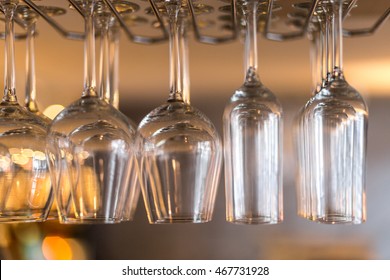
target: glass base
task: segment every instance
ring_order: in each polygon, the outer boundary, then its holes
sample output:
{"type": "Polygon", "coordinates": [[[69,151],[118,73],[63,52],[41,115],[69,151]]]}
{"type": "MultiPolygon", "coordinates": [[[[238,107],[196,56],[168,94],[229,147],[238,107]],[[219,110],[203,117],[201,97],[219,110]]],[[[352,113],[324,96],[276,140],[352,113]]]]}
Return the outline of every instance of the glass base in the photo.
{"type": "Polygon", "coordinates": [[[43,212],[34,212],[36,213],[27,212],[27,214],[24,210],[23,212],[8,211],[6,212],[1,212],[0,215],[0,223],[23,223],[38,222],[42,222],[46,221],[46,216],[41,213],[43,212]]]}
{"type": "Polygon", "coordinates": [[[196,215],[198,216],[179,217],[165,217],[167,218],[152,220],[154,219],[149,219],[149,223],[152,224],[172,224],[179,223],[177,224],[190,223],[204,223],[209,222],[212,220],[209,218],[205,218],[204,216],[196,215]]]}
{"type": "Polygon", "coordinates": [[[120,220],[122,221],[120,222],[131,222],[135,219],[133,218],[125,218],[120,220]]]}
{"type": "Polygon", "coordinates": [[[262,216],[258,217],[245,217],[241,218],[227,217],[227,221],[234,224],[247,225],[254,225],[265,224],[263,225],[270,224],[277,224],[282,222],[283,221],[282,219],[278,219],[262,216]]]}
{"type": "Polygon", "coordinates": [[[329,213],[329,215],[318,217],[320,216],[307,216],[299,215],[302,217],[315,222],[325,224],[361,224],[365,222],[365,220],[363,219],[357,219],[355,218],[357,217],[334,214],[330,215],[329,213]]]}
{"type": "Polygon", "coordinates": [[[121,222],[121,219],[113,218],[82,218],[84,219],[78,218],[66,218],[62,217],[60,220],[60,223],[63,224],[117,224],[121,222]]]}

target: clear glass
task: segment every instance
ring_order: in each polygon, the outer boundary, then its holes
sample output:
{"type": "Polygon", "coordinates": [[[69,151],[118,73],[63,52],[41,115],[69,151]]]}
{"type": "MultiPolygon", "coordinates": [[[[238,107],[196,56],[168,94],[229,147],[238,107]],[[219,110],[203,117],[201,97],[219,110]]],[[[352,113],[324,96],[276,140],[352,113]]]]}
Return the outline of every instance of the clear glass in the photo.
{"type": "Polygon", "coordinates": [[[141,186],[148,217],[150,223],[199,223],[211,221],[213,213],[215,198],[220,176],[222,143],[213,125],[206,116],[197,109],[183,101],[183,70],[181,62],[179,32],[182,21],[178,20],[178,15],[182,1],[172,0],[166,0],[165,5],[169,19],[170,31],[170,71],[171,77],[170,81],[171,87],[169,98],[165,103],[148,114],[141,122],[138,129],[138,139],[140,162],[141,186]]]}
{"type": "MultiPolygon", "coordinates": [[[[99,67],[100,71],[100,88],[99,86],[100,97],[117,109],[119,109],[119,92],[118,88],[119,62],[119,38],[120,32],[119,25],[115,17],[104,2],[98,2],[97,5],[95,20],[100,34],[100,63],[99,67]]],[[[125,199],[122,218],[122,221],[132,221],[134,217],[140,194],[140,187],[138,183],[138,175],[139,169],[137,160],[133,160],[130,172],[129,186],[126,193],[124,195],[125,199]]],[[[127,14],[137,10],[137,5],[131,2],[125,1],[113,1],[114,6],[122,13],[127,14]]],[[[130,118],[128,121],[132,131],[136,131],[136,125],[130,118]]]]}
{"type": "Polygon", "coordinates": [[[273,224],[281,222],[283,218],[282,185],[282,109],[278,101],[271,91],[266,88],[259,80],[257,65],[257,25],[258,1],[239,1],[239,6],[243,11],[246,21],[245,64],[246,74],[244,84],[234,93],[225,109],[223,119],[224,135],[226,202],[227,207],[226,216],[227,221],[240,224],[273,224]]]}
{"type": "Polygon", "coordinates": [[[332,65],[332,71],[323,87],[303,108],[299,125],[298,143],[303,149],[299,160],[297,181],[298,199],[298,215],[317,222],[332,224],[346,223],[359,224],[366,220],[365,168],[368,113],[367,106],[359,93],[346,82],[342,70],[342,1],[335,0],[325,7],[330,25],[329,29],[333,39],[327,41],[332,43],[329,49],[328,59],[332,65]]]}
{"type": "Polygon", "coordinates": [[[50,169],[60,215],[60,223],[117,223],[122,220],[123,210],[129,183],[130,173],[134,165],[134,150],[135,132],[132,126],[124,115],[97,95],[95,85],[95,46],[93,13],[96,1],[92,0],[85,0],[81,4],[85,19],[85,29],[86,37],[85,41],[84,90],[81,98],[62,111],[53,121],[50,127],[47,142],[47,153],[49,157],[50,169]]]}
{"type": "MultiPolygon", "coordinates": [[[[35,68],[35,43],[36,27],[36,23],[39,17],[37,13],[27,6],[25,5],[19,5],[16,10],[16,15],[21,21],[25,26],[27,31],[26,44],[26,76],[25,97],[25,101],[24,105],[26,109],[34,114],[49,126],[51,119],[47,117],[40,111],[37,100],[35,68]]],[[[52,16],[56,16],[65,14],[66,10],[61,8],[49,6],[41,6],[40,8],[44,10],[48,15],[52,16]]],[[[52,207],[47,218],[49,220],[58,219],[58,215],[57,206],[55,199],[53,199],[52,207]]]]}
{"type": "Polygon", "coordinates": [[[23,107],[18,104],[15,91],[14,41],[14,15],[19,1],[0,1],[0,7],[5,16],[5,67],[4,96],[0,105],[0,222],[22,222],[45,221],[52,205],[52,190],[47,161],[45,153],[45,144],[47,124],[23,107]]]}
{"type": "MultiPolygon", "coordinates": [[[[313,22],[309,25],[313,26],[307,35],[310,41],[310,57],[313,87],[311,92],[313,96],[320,92],[327,78],[328,70],[327,66],[328,54],[328,22],[325,21],[324,9],[319,5],[314,12],[313,22]]],[[[296,116],[294,120],[293,136],[296,155],[300,166],[296,170],[296,182],[297,204],[297,211],[298,215],[304,215],[305,211],[306,191],[305,182],[311,177],[305,177],[312,175],[305,171],[311,167],[304,165],[308,163],[305,159],[308,154],[307,147],[304,145],[308,142],[301,140],[306,136],[303,123],[305,107],[302,107],[296,116]]],[[[303,2],[295,5],[294,7],[298,9],[303,9],[306,13],[312,4],[309,2],[303,2]]]]}

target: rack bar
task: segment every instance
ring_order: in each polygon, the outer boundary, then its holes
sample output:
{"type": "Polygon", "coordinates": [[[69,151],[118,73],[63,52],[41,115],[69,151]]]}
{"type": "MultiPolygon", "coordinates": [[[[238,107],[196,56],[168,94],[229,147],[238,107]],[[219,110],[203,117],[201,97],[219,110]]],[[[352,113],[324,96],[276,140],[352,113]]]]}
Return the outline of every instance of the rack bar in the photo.
{"type": "Polygon", "coordinates": [[[112,2],[108,0],[103,0],[110,9],[117,19],[120,25],[126,34],[129,39],[133,42],[143,44],[151,44],[160,42],[164,41],[168,39],[168,33],[164,26],[162,18],[158,11],[158,9],[156,5],[153,0],[149,0],[151,6],[154,12],[156,17],[160,24],[160,27],[162,31],[163,35],[160,37],[148,37],[136,35],[134,35],[128,27],[119,13],[115,8],[114,4],[112,4],[112,2]]]}
{"type": "Polygon", "coordinates": [[[276,41],[283,41],[300,38],[304,36],[306,33],[308,29],[309,25],[312,20],[316,7],[320,1],[321,0],[314,0],[312,5],[311,6],[307,17],[306,18],[304,23],[300,31],[287,33],[274,33],[269,31],[269,27],[271,23],[272,14],[272,10],[273,0],[269,0],[267,16],[266,23],[264,30],[264,36],[268,39],[276,41]]]}
{"type": "Polygon", "coordinates": [[[344,29],[343,32],[343,36],[347,37],[362,36],[366,36],[374,34],[385,22],[386,20],[390,18],[390,8],[388,8],[381,16],[373,25],[373,26],[366,28],[352,30],[348,30],[344,29]]]}
{"type": "MultiPolygon", "coordinates": [[[[44,12],[40,9],[40,7],[30,0],[23,0],[23,2],[24,2],[36,12],[51,26],[64,37],[69,39],[76,40],[83,40],[85,36],[81,33],[68,31],[44,12]]],[[[74,1],[70,0],[68,0],[72,2],[74,1]]]]}
{"type": "Polygon", "coordinates": [[[199,42],[209,44],[217,44],[229,42],[236,40],[238,34],[236,20],[236,5],[235,0],[231,0],[231,4],[232,10],[231,14],[232,20],[232,27],[233,27],[231,36],[222,37],[218,37],[206,36],[201,34],[200,29],[198,25],[195,13],[195,9],[192,0],[186,0],[188,5],[192,20],[194,33],[195,37],[199,42]]]}

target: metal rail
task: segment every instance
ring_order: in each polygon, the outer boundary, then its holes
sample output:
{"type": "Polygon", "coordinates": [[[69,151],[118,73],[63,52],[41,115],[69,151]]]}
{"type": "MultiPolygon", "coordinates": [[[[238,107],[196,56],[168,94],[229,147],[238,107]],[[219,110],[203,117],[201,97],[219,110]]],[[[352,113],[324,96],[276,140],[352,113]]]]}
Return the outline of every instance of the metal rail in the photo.
{"type": "MultiPolygon", "coordinates": [[[[188,16],[191,23],[194,36],[197,41],[208,44],[219,44],[233,41],[237,39],[240,22],[238,22],[238,13],[237,8],[238,2],[244,0],[227,0],[222,2],[231,6],[231,11],[230,15],[231,21],[228,25],[232,27],[230,34],[223,36],[215,35],[212,36],[203,34],[202,28],[200,27],[195,5],[193,0],[182,0],[185,7],[189,11],[188,16]]],[[[100,0],[108,7],[117,20],[121,28],[129,40],[136,43],[145,44],[154,44],[168,40],[168,33],[167,28],[164,24],[164,16],[158,4],[162,1],[156,0],[148,0],[150,7],[153,12],[161,32],[161,36],[150,36],[136,35],[131,29],[115,5],[115,1],[109,0],[100,0]]],[[[313,0],[308,3],[308,9],[305,17],[301,18],[301,23],[298,31],[279,33],[271,31],[271,25],[273,10],[274,0],[268,0],[266,17],[262,19],[264,23],[263,35],[268,39],[278,41],[285,41],[304,37],[313,21],[316,10],[323,0],[313,0]]],[[[83,33],[70,31],[55,20],[31,0],[22,0],[63,37],[68,39],[77,40],[83,40],[85,36],[83,33]]],[[[346,29],[343,32],[344,36],[348,37],[372,35],[383,25],[386,20],[390,18],[390,6],[371,27],[350,30],[346,29]]],[[[344,11],[344,18],[348,15],[356,4],[358,0],[350,0],[344,11]]],[[[68,1],[82,16],[82,10],[79,6],[77,0],[68,0],[68,1]]],[[[18,34],[17,39],[25,38],[25,34],[18,34]]]]}

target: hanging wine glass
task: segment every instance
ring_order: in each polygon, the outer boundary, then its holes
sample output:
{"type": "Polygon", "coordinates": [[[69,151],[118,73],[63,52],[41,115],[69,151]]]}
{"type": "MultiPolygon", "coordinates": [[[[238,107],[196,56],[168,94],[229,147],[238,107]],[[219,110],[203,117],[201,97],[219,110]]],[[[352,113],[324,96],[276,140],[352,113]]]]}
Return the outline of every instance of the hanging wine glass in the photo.
{"type": "Polygon", "coordinates": [[[170,73],[170,93],[167,102],[149,113],[142,121],[138,129],[137,141],[139,145],[141,176],[141,186],[148,217],[150,223],[197,223],[210,221],[212,217],[221,164],[221,141],[212,123],[197,109],[183,101],[182,61],[179,51],[179,31],[182,21],[178,20],[178,14],[184,2],[177,0],[165,0],[165,5],[169,21],[170,73]]]}
{"type": "Polygon", "coordinates": [[[276,97],[261,83],[258,75],[257,56],[257,19],[259,0],[246,0],[237,3],[242,10],[246,23],[245,60],[245,80],[243,85],[234,93],[225,109],[223,120],[225,151],[225,173],[227,216],[227,221],[242,224],[273,224],[281,222],[283,218],[282,205],[282,109],[276,97]]]}
{"type": "Polygon", "coordinates": [[[305,135],[298,140],[305,148],[305,164],[300,163],[301,172],[311,176],[302,176],[305,196],[302,209],[301,216],[310,220],[329,224],[347,223],[360,224],[366,220],[365,195],[365,166],[368,112],[366,104],[360,94],[346,82],[342,69],[342,0],[332,0],[321,3],[330,26],[329,28],[332,38],[328,40],[331,44],[328,55],[332,71],[322,89],[306,104],[302,113],[301,129],[305,135]]]}
{"type": "MultiPolygon", "coordinates": [[[[310,43],[310,57],[312,77],[312,95],[317,94],[322,88],[327,77],[328,41],[328,35],[329,24],[326,20],[324,10],[320,4],[314,11],[313,18],[309,25],[308,36],[310,43]]],[[[308,153],[307,147],[303,145],[308,142],[303,139],[307,136],[305,133],[304,126],[300,123],[304,121],[304,107],[300,109],[300,110],[294,120],[294,126],[293,130],[294,134],[294,144],[299,165],[296,174],[297,211],[298,215],[305,215],[306,211],[307,190],[305,183],[311,180],[310,166],[307,165],[308,161],[305,160],[308,153]]],[[[303,2],[292,5],[294,8],[299,9],[301,13],[296,14],[295,20],[298,20],[298,27],[303,29],[303,22],[308,15],[308,12],[312,4],[311,2],[303,2]]]]}
{"type": "MultiPolygon", "coordinates": [[[[25,105],[26,109],[34,114],[49,126],[51,120],[42,113],[39,109],[38,103],[36,99],[36,87],[35,64],[35,45],[36,27],[36,23],[39,17],[37,13],[27,6],[25,5],[19,5],[16,10],[16,15],[21,21],[25,25],[27,33],[26,42],[26,75],[25,98],[25,105]]],[[[43,11],[50,16],[57,16],[65,14],[66,10],[58,7],[44,6],[39,6],[43,11]]],[[[47,218],[49,220],[58,218],[57,204],[54,198],[52,207],[47,218]]]]}
{"type": "Polygon", "coordinates": [[[46,157],[44,152],[47,126],[42,120],[18,104],[16,96],[15,85],[14,46],[14,17],[19,2],[15,0],[0,0],[0,7],[5,16],[5,67],[4,96],[0,105],[0,180],[1,184],[0,191],[0,222],[21,222],[44,221],[46,218],[52,205],[52,190],[46,157]]]}
{"type": "MultiPolygon", "coordinates": [[[[50,161],[50,169],[60,214],[60,223],[116,223],[121,221],[125,199],[124,197],[127,192],[129,177],[134,159],[134,146],[135,132],[124,115],[98,96],[95,86],[95,59],[94,16],[95,0],[83,0],[80,6],[84,16],[85,24],[85,34],[84,89],[82,97],[66,108],[54,119],[49,129],[47,144],[47,151],[50,161]]],[[[73,6],[78,4],[74,1],[70,0],[73,6]]]]}
{"type": "MultiPolygon", "coordinates": [[[[97,5],[95,18],[98,30],[100,34],[100,63],[99,67],[100,71],[100,82],[99,91],[100,97],[113,106],[118,110],[119,104],[118,75],[119,61],[119,41],[120,29],[116,17],[111,12],[108,7],[103,1],[99,1],[97,5]]],[[[129,186],[126,194],[124,195],[125,199],[122,221],[129,221],[133,220],[140,193],[140,188],[138,184],[138,163],[135,159],[132,164],[129,182],[129,186]]],[[[119,12],[120,16],[125,16],[138,10],[140,6],[128,1],[113,1],[113,5],[119,12]]],[[[128,118],[128,121],[132,131],[136,130],[135,122],[128,118]]]]}

